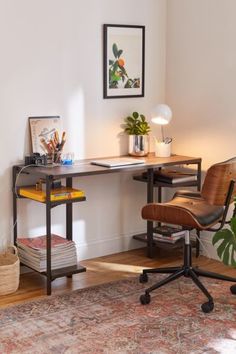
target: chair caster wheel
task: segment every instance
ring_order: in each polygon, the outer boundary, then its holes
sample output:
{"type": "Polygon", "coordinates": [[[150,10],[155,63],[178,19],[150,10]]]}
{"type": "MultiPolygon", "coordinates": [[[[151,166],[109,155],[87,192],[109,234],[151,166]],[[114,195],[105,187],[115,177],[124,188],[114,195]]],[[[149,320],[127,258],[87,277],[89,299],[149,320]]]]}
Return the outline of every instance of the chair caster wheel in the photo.
{"type": "Polygon", "coordinates": [[[204,313],[208,313],[212,311],[214,308],[214,303],[210,301],[209,302],[203,303],[201,306],[202,310],[204,313]]]}
{"type": "Polygon", "coordinates": [[[148,280],[148,275],[145,273],[141,274],[140,274],[139,278],[139,282],[142,283],[146,283],[148,280]]]}
{"type": "Polygon", "coordinates": [[[144,305],[149,304],[151,300],[151,296],[148,294],[146,293],[140,296],[140,301],[142,305],[144,305]]]}
{"type": "Polygon", "coordinates": [[[233,284],[230,288],[230,290],[232,294],[236,294],[236,283],[234,286],[233,284]]]}

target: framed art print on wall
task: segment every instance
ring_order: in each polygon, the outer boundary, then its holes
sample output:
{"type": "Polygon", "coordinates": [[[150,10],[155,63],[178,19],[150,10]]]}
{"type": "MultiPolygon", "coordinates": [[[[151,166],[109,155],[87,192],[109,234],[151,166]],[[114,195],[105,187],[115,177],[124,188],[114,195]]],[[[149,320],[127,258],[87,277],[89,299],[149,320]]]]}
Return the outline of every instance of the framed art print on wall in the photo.
{"type": "Polygon", "coordinates": [[[105,24],[103,28],[104,48],[104,98],[144,97],[144,85],[145,53],[145,27],[136,25],[121,25],[105,24]]]}

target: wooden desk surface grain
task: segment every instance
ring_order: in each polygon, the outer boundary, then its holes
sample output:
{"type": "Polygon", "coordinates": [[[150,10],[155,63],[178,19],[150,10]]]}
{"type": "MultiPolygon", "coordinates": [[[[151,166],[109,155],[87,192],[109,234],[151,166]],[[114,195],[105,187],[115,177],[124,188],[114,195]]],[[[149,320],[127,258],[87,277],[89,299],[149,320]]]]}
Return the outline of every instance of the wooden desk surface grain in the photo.
{"type": "MultiPolygon", "coordinates": [[[[45,177],[49,176],[53,178],[61,178],[91,175],[113,173],[118,172],[144,170],[142,169],[155,168],[169,166],[173,166],[185,164],[194,164],[202,162],[200,157],[191,157],[179,155],[173,155],[169,157],[155,157],[154,153],[150,153],[145,157],[135,157],[137,158],[146,161],[142,164],[137,165],[130,165],[115,167],[104,167],[96,165],[90,163],[95,159],[87,159],[75,161],[74,165],[60,166],[30,166],[25,168],[24,171],[26,173],[41,177],[45,177]]],[[[108,159],[114,157],[103,157],[100,159],[108,159]]],[[[120,156],[123,157],[131,157],[129,156],[120,156]]],[[[100,160],[97,157],[96,160],[100,160]]]]}

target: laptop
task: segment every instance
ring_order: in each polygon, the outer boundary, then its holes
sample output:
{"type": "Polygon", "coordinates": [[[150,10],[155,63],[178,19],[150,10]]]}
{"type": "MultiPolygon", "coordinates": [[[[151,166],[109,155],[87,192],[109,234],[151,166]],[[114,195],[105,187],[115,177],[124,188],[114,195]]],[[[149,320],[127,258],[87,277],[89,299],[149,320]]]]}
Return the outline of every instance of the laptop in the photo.
{"type": "Polygon", "coordinates": [[[145,162],[145,160],[136,159],[136,158],[117,157],[117,158],[100,159],[92,161],[91,160],[91,164],[92,164],[105,167],[115,167],[124,166],[144,164],[145,162]]]}

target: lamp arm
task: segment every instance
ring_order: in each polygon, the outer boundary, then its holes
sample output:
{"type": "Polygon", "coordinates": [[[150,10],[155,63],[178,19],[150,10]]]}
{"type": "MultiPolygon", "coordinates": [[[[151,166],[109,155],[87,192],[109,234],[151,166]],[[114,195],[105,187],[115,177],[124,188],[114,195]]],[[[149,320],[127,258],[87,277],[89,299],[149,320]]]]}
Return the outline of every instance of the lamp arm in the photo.
{"type": "Polygon", "coordinates": [[[162,124],[161,127],[161,132],[162,138],[162,142],[164,142],[164,129],[162,124]]]}

